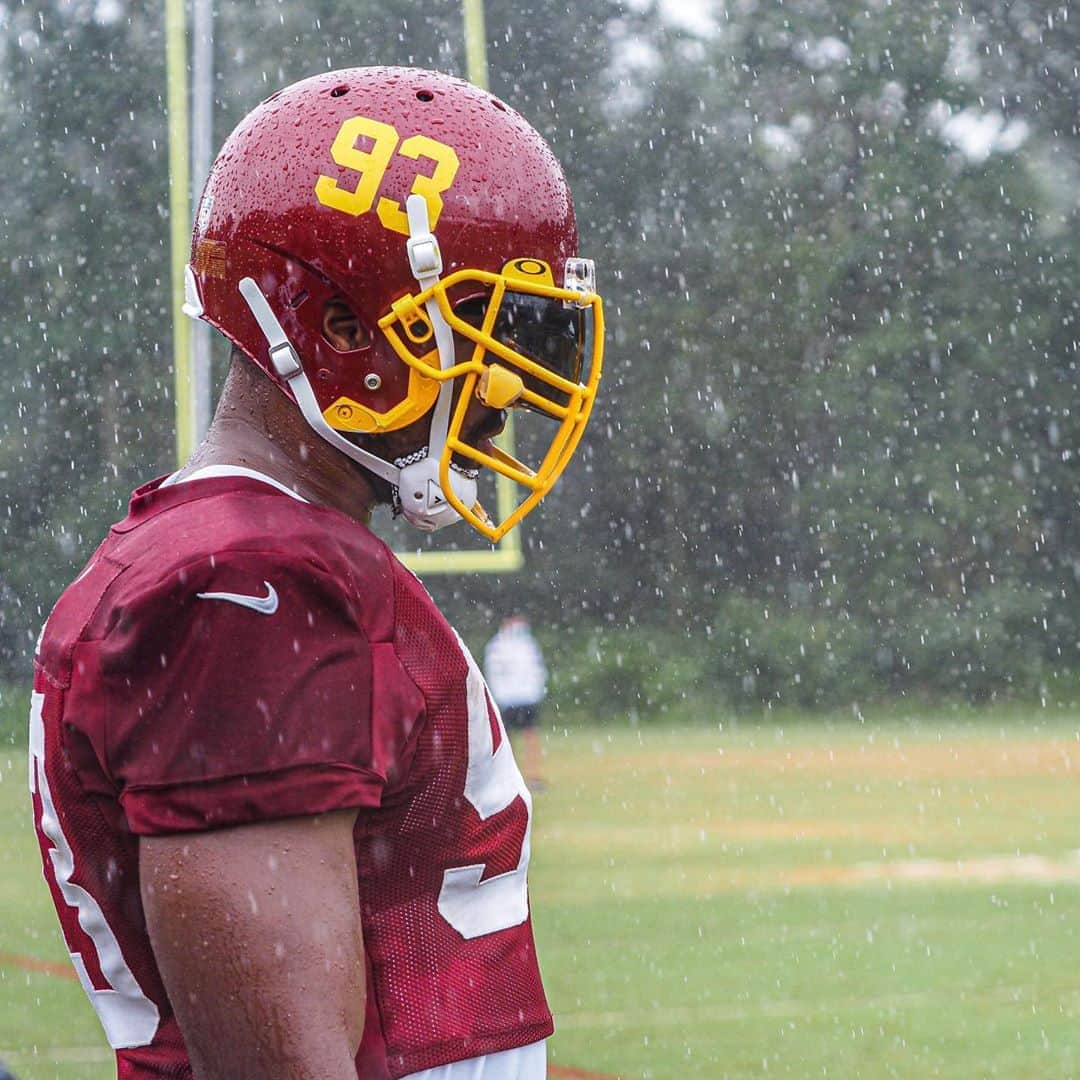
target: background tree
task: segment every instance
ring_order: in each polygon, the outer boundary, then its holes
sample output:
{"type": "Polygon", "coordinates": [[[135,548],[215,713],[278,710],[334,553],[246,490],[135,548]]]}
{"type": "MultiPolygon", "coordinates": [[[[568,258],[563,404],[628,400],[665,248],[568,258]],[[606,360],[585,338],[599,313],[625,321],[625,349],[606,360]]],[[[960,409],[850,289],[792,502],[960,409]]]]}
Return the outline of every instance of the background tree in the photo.
{"type": "MultiPolygon", "coordinates": [[[[1077,284],[1080,153],[1076,26],[1060,3],[977,1],[961,10],[934,2],[885,5],[772,1],[680,11],[594,0],[568,13],[487,0],[490,83],[550,139],[576,192],[584,252],[596,257],[611,324],[606,379],[586,445],[555,493],[522,530],[528,565],[515,579],[430,580],[456,621],[477,638],[509,603],[544,625],[564,701],[598,712],[664,708],[694,691],[708,701],[820,704],[919,689],[976,696],[1049,687],[1078,667],[1077,284]]],[[[41,618],[136,483],[173,466],[162,11],[147,0],[45,0],[0,8],[0,135],[15,190],[0,213],[8,255],[0,265],[0,317],[11,391],[0,401],[0,491],[8,522],[0,542],[0,675],[21,681],[41,618]]],[[[357,4],[261,2],[220,5],[217,22],[216,143],[268,91],[321,69],[378,62],[464,70],[459,4],[357,4]]]]}

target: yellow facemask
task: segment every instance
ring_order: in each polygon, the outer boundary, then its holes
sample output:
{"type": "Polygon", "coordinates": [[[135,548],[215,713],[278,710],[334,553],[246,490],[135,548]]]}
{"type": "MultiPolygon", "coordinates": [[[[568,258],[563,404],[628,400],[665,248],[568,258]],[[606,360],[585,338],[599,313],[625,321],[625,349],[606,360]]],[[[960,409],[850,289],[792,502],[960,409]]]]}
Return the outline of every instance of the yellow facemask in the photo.
{"type": "Polygon", "coordinates": [[[521,258],[508,262],[499,274],[477,270],[459,270],[420,292],[400,298],[378,324],[395,351],[421,383],[463,380],[439,460],[439,483],[449,504],[481,534],[495,543],[524,518],[553,487],[575,451],[591,412],[602,370],[604,324],[602,302],[595,290],[592,262],[582,259],[567,260],[563,287],[555,286],[551,268],[539,259],[521,258]],[[557,425],[534,464],[526,464],[498,447],[482,450],[463,441],[462,430],[470,403],[474,397],[493,410],[520,409],[549,418],[557,425]],[[525,491],[522,498],[502,522],[494,522],[477,502],[469,507],[458,497],[449,476],[453,457],[507,477],[525,491]],[[470,355],[443,368],[427,306],[433,303],[459,339],[473,343],[470,355]],[[472,291],[483,296],[483,317],[468,320],[451,306],[450,292],[472,291]]]}

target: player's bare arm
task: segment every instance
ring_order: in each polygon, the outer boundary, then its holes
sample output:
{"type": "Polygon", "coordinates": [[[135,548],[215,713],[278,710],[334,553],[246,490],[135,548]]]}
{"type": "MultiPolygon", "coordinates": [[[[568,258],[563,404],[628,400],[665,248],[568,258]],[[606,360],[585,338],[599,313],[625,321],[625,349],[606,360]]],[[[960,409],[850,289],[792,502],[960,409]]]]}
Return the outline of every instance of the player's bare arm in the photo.
{"type": "Polygon", "coordinates": [[[139,850],[142,898],[152,945],[198,1080],[270,1080],[287,1076],[296,1080],[335,1080],[356,1075],[354,1061],[363,1028],[365,979],[362,938],[352,833],[356,811],[347,810],[321,816],[270,822],[196,834],[141,838],[139,850]]]}

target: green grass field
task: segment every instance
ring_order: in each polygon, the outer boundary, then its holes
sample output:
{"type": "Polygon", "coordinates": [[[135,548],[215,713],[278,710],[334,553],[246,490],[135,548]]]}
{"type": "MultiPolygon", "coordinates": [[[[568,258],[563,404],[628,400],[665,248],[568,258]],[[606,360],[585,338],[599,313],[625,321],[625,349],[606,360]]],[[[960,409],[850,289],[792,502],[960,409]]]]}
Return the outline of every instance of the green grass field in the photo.
{"type": "MultiPolygon", "coordinates": [[[[549,789],[537,797],[532,886],[534,919],[558,1032],[550,1047],[556,1075],[643,1077],[1075,1077],[1080,1071],[1080,712],[998,712],[940,719],[791,723],[781,726],[553,732],[547,738],[549,789]]],[[[25,767],[22,752],[0,749],[0,1053],[22,1078],[101,1078],[113,1075],[96,1022],[76,982],[14,964],[13,957],[66,965],[26,817],[25,767]]]]}

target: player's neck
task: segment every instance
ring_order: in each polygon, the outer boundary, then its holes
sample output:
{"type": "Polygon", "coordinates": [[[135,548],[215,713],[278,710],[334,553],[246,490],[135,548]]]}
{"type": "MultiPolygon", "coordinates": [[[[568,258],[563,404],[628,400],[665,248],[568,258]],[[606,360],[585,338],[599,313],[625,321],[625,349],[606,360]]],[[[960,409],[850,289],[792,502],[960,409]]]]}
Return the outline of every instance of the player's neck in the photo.
{"type": "Polygon", "coordinates": [[[375,501],[374,487],[360,468],[310,430],[296,407],[259,371],[246,363],[232,366],[207,436],[178,474],[180,478],[208,465],[233,465],[255,470],[277,481],[312,503],[335,508],[366,524],[375,501]]]}

